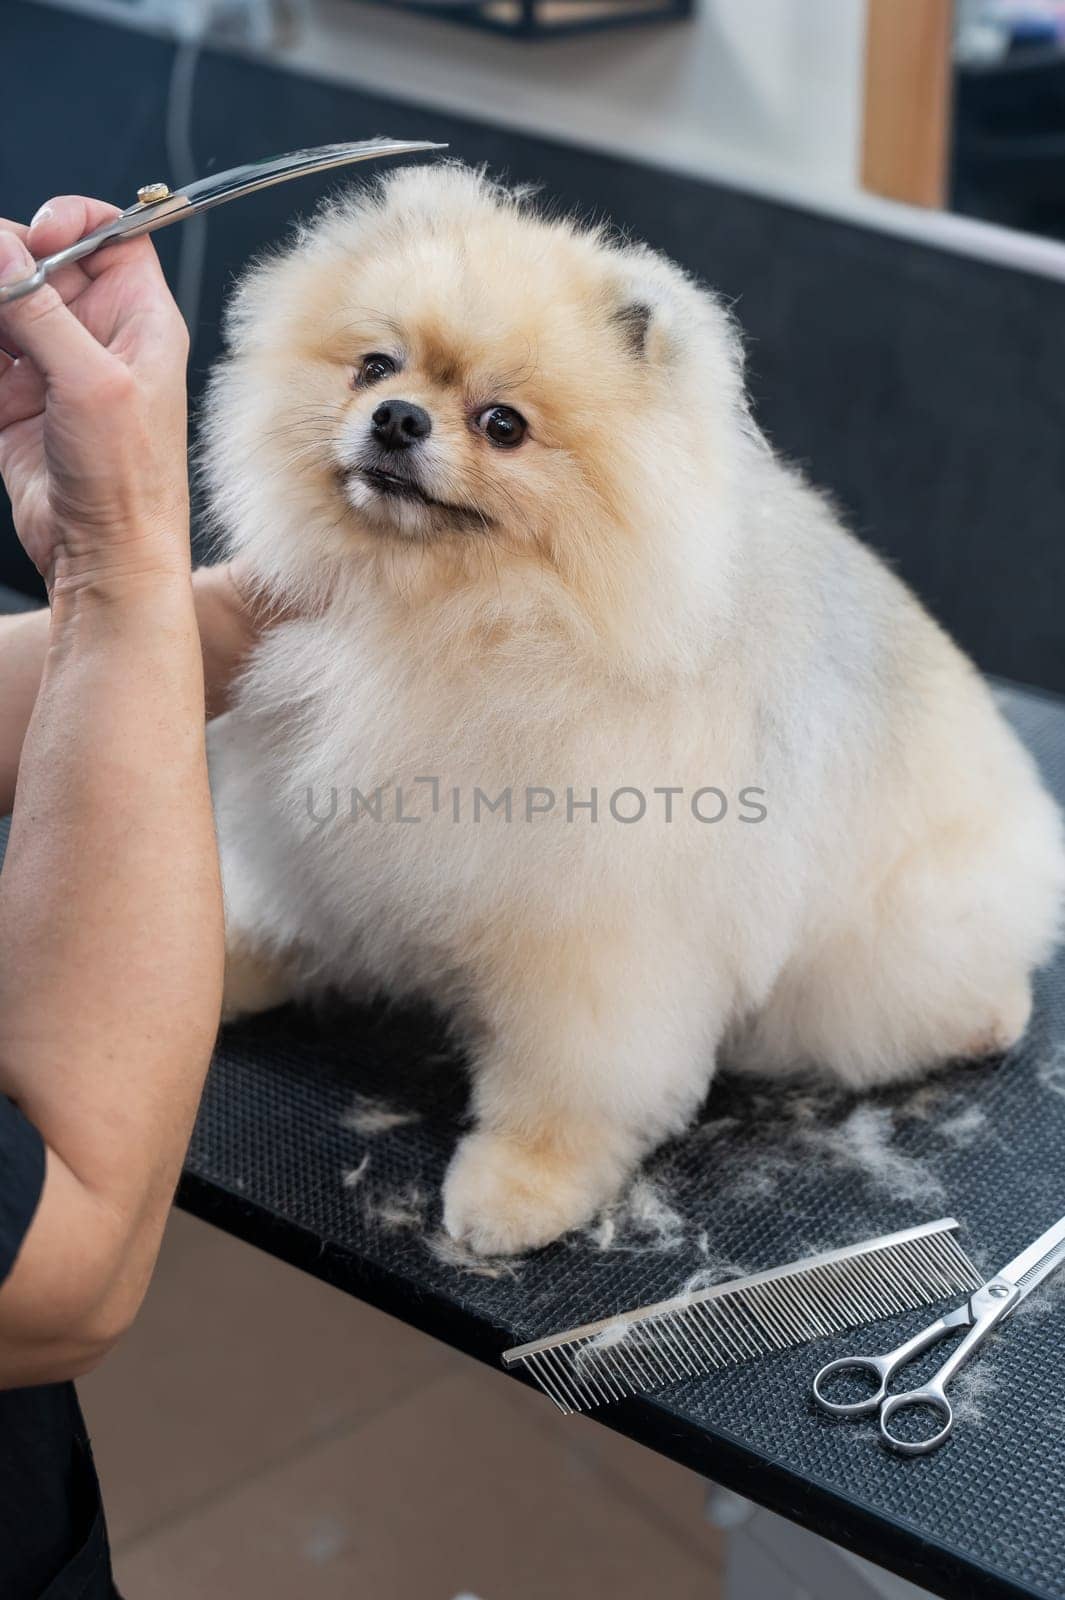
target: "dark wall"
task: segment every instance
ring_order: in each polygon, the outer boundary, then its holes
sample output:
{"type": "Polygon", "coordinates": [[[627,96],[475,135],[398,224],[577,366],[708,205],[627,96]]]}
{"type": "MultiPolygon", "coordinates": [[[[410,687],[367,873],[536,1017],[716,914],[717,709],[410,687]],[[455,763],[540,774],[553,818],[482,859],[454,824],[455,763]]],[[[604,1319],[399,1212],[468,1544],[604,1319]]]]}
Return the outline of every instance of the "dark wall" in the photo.
{"type": "MultiPolygon", "coordinates": [[[[1065,691],[1065,539],[1065,285],[940,252],[689,179],[209,54],[199,68],[193,126],[201,172],[293,147],[380,133],[448,140],[455,154],[521,180],[538,180],[563,204],[611,216],[734,298],[749,339],[750,374],[759,416],[777,444],[839,498],[855,530],[890,558],[985,669],[1065,691]]],[[[161,140],[171,45],[46,9],[9,2],[0,17],[5,86],[0,102],[0,212],[23,217],[54,191],[84,190],[127,202],[141,183],[168,174],[161,140]]],[[[281,232],[294,208],[309,209],[328,185],[311,178],[212,213],[207,274],[193,352],[193,394],[217,349],[217,320],[227,284],[246,258],[281,232]]],[[[165,261],[173,264],[176,230],[158,236],[165,261]]]]}

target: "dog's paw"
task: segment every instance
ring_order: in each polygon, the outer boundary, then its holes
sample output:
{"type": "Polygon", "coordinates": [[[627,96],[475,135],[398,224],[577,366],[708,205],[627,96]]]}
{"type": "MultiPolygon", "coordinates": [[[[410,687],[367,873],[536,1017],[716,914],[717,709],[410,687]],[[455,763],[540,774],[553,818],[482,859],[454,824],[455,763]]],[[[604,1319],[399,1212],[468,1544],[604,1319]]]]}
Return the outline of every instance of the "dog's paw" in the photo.
{"type": "Polygon", "coordinates": [[[459,1145],[445,1179],[443,1193],[445,1229],[452,1238],[480,1255],[509,1255],[544,1246],[572,1228],[587,1222],[611,1195],[594,1172],[571,1153],[561,1154],[557,1148],[544,1145],[531,1146],[492,1132],[480,1131],[468,1135],[459,1145]]]}
{"type": "Polygon", "coordinates": [[[1032,996],[1030,983],[1025,980],[1014,985],[994,1008],[983,1027],[967,1038],[960,1054],[962,1059],[976,1061],[1008,1053],[1022,1038],[1027,1029],[1032,1009],[1032,996]]]}
{"type": "Polygon", "coordinates": [[[221,1019],[224,1025],[271,1009],[284,1003],[293,997],[293,984],[279,958],[262,951],[242,940],[232,941],[227,948],[221,1019]]]}

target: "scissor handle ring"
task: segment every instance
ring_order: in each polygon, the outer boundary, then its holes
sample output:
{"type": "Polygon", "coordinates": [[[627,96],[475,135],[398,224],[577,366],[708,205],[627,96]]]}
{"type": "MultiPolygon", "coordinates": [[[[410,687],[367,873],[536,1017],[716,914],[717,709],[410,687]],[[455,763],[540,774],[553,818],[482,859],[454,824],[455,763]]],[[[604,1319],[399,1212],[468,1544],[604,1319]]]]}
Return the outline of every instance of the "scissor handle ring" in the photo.
{"type": "Polygon", "coordinates": [[[885,1399],[880,1411],[879,1429],[882,1440],[888,1447],[900,1454],[912,1456],[924,1455],[936,1449],[947,1439],[953,1428],[954,1419],[951,1406],[942,1387],[934,1382],[920,1388],[885,1399]],[[929,1438],[916,1441],[905,1440],[892,1433],[887,1425],[891,1417],[901,1409],[918,1405],[928,1406],[937,1412],[944,1420],[942,1428],[929,1438]]]}
{"type": "Polygon", "coordinates": [[[885,1358],[873,1356],[853,1356],[836,1359],[825,1365],[817,1374],[813,1382],[813,1396],[817,1404],[828,1414],[839,1417],[854,1417],[868,1414],[876,1410],[884,1399],[889,1375],[885,1358]],[[873,1376],[877,1381],[877,1387],[874,1392],[860,1400],[852,1402],[839,1402],[831,1400],[823,1394],[821,1386],[825,1380],[844,1371],[859,1371],[873,1376]]]}
{"type": "Polygon", "coordinates": [[[48,269],[43,263],[37,262],[33,271],[24,278],[0,286],[0,305],[11,303],[35,291],[45,283],[48,275],[48,269]]]}

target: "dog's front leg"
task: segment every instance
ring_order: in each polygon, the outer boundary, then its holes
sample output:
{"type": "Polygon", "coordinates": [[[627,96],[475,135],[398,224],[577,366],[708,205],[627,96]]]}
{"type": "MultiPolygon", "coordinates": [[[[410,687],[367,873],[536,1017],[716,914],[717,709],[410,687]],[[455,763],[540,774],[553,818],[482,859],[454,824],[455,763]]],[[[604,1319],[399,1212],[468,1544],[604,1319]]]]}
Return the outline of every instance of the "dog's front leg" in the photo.
{"type": "Polygon", "coordinates": [[[249,727],[235,711],[212,720],[207,729],[207,747],[225,906],[226,950],[222,1020],[228,1022],[273,1008],[296,996],[294,964],[288,952],[297,942],[293,932],[285,928],[286,917],[291,917],[291,899],[286,880],[288,836],[271,811],[269,787],[262,781],[250,745],[249,727]]]}
{"type": "Polygon", "coordinates": [[[502,1254],[536,1248],[585,1223],[616,1197],[643,1154],[687,1123],[704,1094],[712,1069],[721,1009],[703,955],[697,971],[684,950],[652,943],[641,925],[625,937],[599,928],[501,937],[481,963],[474,989],[481,1039],[473,1057],[475,1129],[459,1144],[444,1183],[444,1221],[449,1234],[479,1253],[502,1254]]]}

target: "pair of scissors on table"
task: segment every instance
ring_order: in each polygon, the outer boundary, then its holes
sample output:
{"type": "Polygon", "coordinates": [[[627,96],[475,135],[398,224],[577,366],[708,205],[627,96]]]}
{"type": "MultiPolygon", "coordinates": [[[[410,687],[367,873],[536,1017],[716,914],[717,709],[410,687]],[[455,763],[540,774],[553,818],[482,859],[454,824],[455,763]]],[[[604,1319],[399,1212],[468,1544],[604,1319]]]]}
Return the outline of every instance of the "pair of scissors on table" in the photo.
{"type": "Polygon", "coordinates": [[[859,1417],[878,1412],[881,1441],[901,1454],[912,1456],[927,1454],[942,1445],[953,1429],[954,1417],[946,1392],[946,1387],[997,1326],[1012,1314],[1022,1300],[1065,1260],[1065,1218],[1061,1219],[978,1289],[966,1303],[949,1312],[891,1352],[881,1355],[854,1355],[831,1361],[818,1372],[813,1385],[814,1400],[825,1412],[837,1417],[859,1417]],[[888,1395],[888,1387],[897,1372],[937,1342],[964,1328],[969,1331],[927,1384],[901,1393],[888,1395]],[[939,1431],[925,1439],[907,1439],[892,1431],[888,1423],[901,1411],[920,1407],[931,1408],[943,1419],[939,1431]],[[877,1383],[876,1391],[854,1402],[833,1401],[824,1394],[825,1381],[843,1373],[861,1374],[877,1383]]]}
{"type": "Polygon", "coordinates": [[[246,194],[301,176],[362,161],[446,148],[436,143],[375,139],[357,143],[335,144],[299,151],[262,161],[243,165],[172,190],[164,183],[152,183],[138,190],[137,203],[66,248],[38,261],[34,272],[23,279],[0,286],[0,305],[13,301],[40,289],[54,271],[103,247],[145,235],[246,194]]]}

